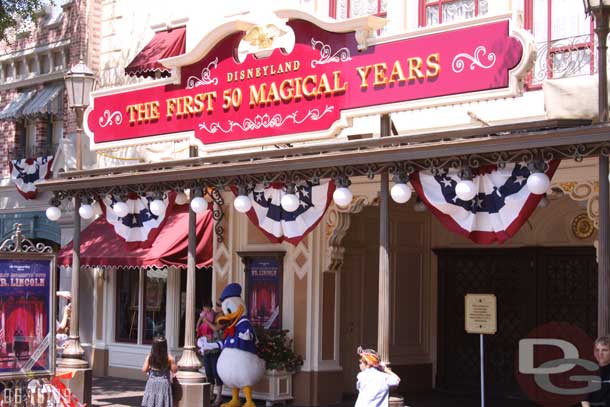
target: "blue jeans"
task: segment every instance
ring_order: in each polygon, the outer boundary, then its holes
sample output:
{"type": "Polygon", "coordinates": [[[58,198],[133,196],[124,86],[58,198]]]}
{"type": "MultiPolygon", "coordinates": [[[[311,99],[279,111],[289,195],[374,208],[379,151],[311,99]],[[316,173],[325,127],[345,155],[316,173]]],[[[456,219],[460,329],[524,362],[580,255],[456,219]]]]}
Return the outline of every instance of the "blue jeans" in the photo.
{"type": "Polygon", "coordinates": [[[203,360],[205,370],[208,382],[213,385],[223,385],[222,381],[218,375],[217,368],[217,363],[220,353],[221,352],[215,351],[210,352],[208,351],[204,353],[203,360]]]}

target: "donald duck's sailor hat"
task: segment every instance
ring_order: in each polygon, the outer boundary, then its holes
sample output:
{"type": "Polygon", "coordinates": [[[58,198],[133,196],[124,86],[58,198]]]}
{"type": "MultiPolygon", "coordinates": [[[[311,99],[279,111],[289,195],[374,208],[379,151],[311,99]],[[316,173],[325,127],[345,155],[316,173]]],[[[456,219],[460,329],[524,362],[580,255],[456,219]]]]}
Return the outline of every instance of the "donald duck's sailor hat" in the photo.
{"type": "Polygon", "coordinates": [[[224,288],[221,294],[220,299],[221,302],[228,298],[233,297],[241,297],[241,293],[242,289],[241,285],[237,283],[231,283],[224,288]]]}

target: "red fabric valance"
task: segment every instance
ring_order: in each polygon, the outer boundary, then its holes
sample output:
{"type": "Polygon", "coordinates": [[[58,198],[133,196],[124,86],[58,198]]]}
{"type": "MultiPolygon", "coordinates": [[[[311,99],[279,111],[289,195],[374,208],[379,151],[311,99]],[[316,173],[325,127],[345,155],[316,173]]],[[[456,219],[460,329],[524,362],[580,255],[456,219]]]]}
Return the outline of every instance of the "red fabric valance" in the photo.
{"type": "MultiPolygon", "coordinates": [[[[185,268],[187,263],[189,205],[179,206],[175,204],[173,213],[168,213],[166,222],[150,247],[133,249],[122,239],[116,235],[112,226],[101,216],[81,232],[81,266],[152,267],[176,266],[185,268]]],[[[196,233],[196,255],[197,267],[206,267],[211,265],[213,260],[213,235],[214,223],[211,211],[207,211],[197,216],[196,233]]],[[[72,258],[72,241],[66,246],[61,249],[57,257],[57,265],[71,266],[72,258]]]]}
{"type": "Polygon", "coordinates": [[[154,77],[156,72],[160,72],[162,77],[169,77],[172,71],[158,62],[159,60],[183,54],[185,52],[186,38],[186,27],[179,27],[169,30],[156,32],[152,39],[134,58],[125,69],[125,74],[130,76],[145,77],[154,77]]]}

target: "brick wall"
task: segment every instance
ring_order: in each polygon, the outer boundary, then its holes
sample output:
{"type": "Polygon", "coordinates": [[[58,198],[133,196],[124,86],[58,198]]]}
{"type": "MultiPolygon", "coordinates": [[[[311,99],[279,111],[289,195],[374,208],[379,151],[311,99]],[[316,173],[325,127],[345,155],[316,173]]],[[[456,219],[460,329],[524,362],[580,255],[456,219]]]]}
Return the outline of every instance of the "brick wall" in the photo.
{"type": "MultiPolygon", "coordinates": [[[[101,0],[73,0],[64,2],[63,11],[63,17],[52,24],[47,23],[48,17],[39,18],[37,25],[31,27],[31,31],[18,34],[8,42],[0,42],[0,56],[6,56],[21,51],[40,48],[68,40],[70,42],[67,47],[63,58],[54,51],[50,51],[50,57],[61,63],[64,72],[82,58],[95,71],[96,66],[91,66],[90,61],[96,61],[99,45],[99,26],[95,29],[101,5],[101,0]]],[[[0,153],[1,176],[6,177],[9,173],[8,163],[10,159],[22,157],[11,157],[12,152],[20,148],[20,138],[24,133],[23,129],[25,124],[23,119],[16,122],[0,121],[1,140],[0,153]]],[[[13,82],[7,82],[9,86],[0,88],[0,111],[9,103],[24,89],[41,89],[45,84],[40,82],[32,84],[30,78],[20,79],[13,82]]],[[[47,147],[49,121],[45,115],[28,119],[36,121],[36,150],[42,150],[47,147]]],[[[63,101],[63,119],[64,123],[63,134],[75,133],[77,127],[75,114],[67,107],[67,98],[64,94],[63,101]]],[[[60,72],[54,79],[61,80],[62,76],[60,72]]],[[[24,62],[34,64],[32,60],[24,62]]]]}

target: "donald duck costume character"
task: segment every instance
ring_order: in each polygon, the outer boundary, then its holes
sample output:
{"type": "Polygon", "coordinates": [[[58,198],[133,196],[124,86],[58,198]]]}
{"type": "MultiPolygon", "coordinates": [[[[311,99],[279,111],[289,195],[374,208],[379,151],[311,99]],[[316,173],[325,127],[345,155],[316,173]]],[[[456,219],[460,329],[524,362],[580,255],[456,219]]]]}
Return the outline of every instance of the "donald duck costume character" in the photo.
{"type": "Polygon", "coordinates": [[[217,371],[224,384],[232,388],[232,399],[227,403],[222,404],[222,407],[241,407],[239,392],[242,388],[247,401],[242,407],[256,407],[252,399],[251,389],[262,377],[265,371],[265,361],[256,355],[255,334],[254,329],[246,316],[246,308],[241,296],[242,287],[235,282],[225,287],[221,294],[220,298],[224,315],[217,320],[222,324],[228,324],[224,331],[224,341],[210,342],[204,337],[200,338],[198,342],[201,351],[221,348],[221,352],[217,364],[217,371]]]}

